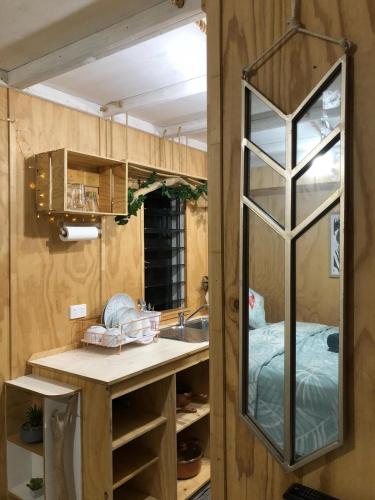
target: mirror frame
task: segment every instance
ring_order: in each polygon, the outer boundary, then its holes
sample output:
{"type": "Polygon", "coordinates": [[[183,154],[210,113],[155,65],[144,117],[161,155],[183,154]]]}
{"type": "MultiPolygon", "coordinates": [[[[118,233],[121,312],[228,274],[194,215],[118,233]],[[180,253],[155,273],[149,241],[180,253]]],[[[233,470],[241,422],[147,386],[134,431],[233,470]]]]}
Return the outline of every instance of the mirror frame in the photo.
{"type": "Polygon", "coordinates": [[[344,440],[344,353],[345,323],[344,319],[345,289],[345,231],[346,193],[345,182],[346,160],[347,56],[345,55],[332,67],[292,114],[286,115],[249,83],[242,79],[242,109],[240,199],[240,349],[239,357],[240,371],[239,377],[240,387],[240,413],[243,418],[276,459],[280,462],[286,471],[294,470],[341,446],[344,440]],[[296,336],[296,278],[295,274],[296,258],[296,242],[306,231],[326,215],[337,205],[340,205],[340,296],[338,390],[338,440],[296,461],[294,451],[295,436],[296,336]],[[282,453],[265,434],[255,420],[247,413],[248,347],[249,320],[248,315],[249,263],[250,250],[249,243],[248,214],[250,210],[285,240],[285,280],[284,381],[284,448],[282,453]],[[294,227],[296,206],[295,199],[296,180],[306,171],[315,157],[327,150],[340,139],[340,186],[306,218],[294,227]],[[318,97],[332,82],[341,73],[341,85],[340,124],[332,131],[298,163],[296,163],[296,132],[298,120],[318,97]],[[286,183],[285,200],[285,230],[275,220],[244,194],[245,183],[246,155],[248,150],[253,152],[277,173],[285,178],[286,183]],[[248,139],[247,134],[249,130],[249,103],[252,92],[286,122],[286,167],[282,167],[248,139]]]}

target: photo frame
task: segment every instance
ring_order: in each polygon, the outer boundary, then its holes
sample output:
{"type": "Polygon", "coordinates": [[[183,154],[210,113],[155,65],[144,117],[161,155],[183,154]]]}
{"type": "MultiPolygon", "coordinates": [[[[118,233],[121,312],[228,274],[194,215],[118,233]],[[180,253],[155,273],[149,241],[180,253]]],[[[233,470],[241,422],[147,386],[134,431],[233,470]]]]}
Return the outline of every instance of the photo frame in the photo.
{"type": "Polygon", "coordinates": [[[330,268],[330,277],[336,278],[340,277],[340,213],[333,213],[330,217],[330,260],[329,264],[330,268]]]}

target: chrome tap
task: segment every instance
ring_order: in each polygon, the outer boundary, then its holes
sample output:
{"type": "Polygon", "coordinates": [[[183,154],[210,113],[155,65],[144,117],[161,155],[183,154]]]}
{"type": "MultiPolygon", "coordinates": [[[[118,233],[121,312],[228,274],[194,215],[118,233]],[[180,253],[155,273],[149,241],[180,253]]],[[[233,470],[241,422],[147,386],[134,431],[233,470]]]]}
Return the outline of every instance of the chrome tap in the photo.
{"type": "Polygon", "coordinates": [[[206,303],[200,306],[191,313],[186,319],[184,317],[184,322],[188,321],[190,319],[196,314],[203,309],[207,307],[208,309],[209,305],[210,304],[206,303]]]}
{"type": "Polygon", "coordinates": [[[185,319],[184,314],[183,312],[179,312],[178,315],[179,321],[178,326],[183,327],[185,324],[185,319]]]}

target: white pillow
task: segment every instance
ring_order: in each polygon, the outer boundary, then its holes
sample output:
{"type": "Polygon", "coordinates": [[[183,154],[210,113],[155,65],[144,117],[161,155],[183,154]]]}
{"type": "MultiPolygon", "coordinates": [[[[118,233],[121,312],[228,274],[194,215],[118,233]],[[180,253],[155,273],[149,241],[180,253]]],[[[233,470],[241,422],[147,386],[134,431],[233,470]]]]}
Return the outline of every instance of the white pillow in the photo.
{"type": "Polygon", "coordinates": [[[259,294],[250,288],[249,289],[248,301],[249,307],[249,327],[255,329],[260,328],[266,326],[265,314],[264,303],[264,298],[259,294]]]}

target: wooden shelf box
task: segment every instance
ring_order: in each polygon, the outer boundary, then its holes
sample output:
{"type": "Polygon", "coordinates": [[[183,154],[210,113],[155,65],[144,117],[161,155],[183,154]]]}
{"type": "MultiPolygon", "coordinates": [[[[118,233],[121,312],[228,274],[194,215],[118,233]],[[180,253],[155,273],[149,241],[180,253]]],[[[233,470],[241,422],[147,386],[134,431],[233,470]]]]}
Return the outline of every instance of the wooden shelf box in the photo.
{"type": "Polygon", "coordinates": [[[60,149],[35,155],[36,179],[36,205],[39,212],[63,214],[62,213],[98,216],[107,215],[127,215],[128,197],[127,163],[113,159],[77,152],[65,149],[60,149]]]}

